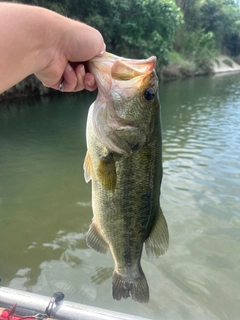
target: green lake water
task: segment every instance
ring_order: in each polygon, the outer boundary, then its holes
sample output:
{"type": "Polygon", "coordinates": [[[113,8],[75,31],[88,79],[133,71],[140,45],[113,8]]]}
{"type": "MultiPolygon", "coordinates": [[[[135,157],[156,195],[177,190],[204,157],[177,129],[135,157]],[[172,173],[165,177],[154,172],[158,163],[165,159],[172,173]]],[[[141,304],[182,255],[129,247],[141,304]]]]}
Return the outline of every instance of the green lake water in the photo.
{"type": "Polygon", "coordinates": [[[85,240],[87,230],[92,218],[91,203],[91,186],[84,181],[82,167],[86,151],[85,130],[88,108],[94,99],[94,94],[62,94],[57,96],[0,103],[0,269],[1,285],[44,295],[51,295],[56,291],[64,292],[67,300],[154,319],[185,320],[239,319],[240,309],[240,74],[213,77],[204,77],[164,83],[160,88],[163,128],[163,160],[164,174],[162,186],[161,205],[169,226],[170,244],[168,252],[160,258],[151,262],[143,252],[142,265],[150,287],[150,303],[141,305],[129,299],[118,302],[113,300],[111,294],[111,277],[113,269],[112,255],[101,255],[88,248],[85,240]]]}

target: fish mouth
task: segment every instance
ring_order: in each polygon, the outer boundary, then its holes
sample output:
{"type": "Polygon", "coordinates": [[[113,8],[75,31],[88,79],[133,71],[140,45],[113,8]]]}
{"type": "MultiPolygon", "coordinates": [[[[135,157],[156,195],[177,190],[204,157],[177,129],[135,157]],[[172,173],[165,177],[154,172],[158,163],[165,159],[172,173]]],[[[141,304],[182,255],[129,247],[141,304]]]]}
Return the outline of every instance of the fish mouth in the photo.
{"type": "MultiPolygon", "coordinates": [[[[150,58],[146,59],[131,59],[120,57],[111,53],[107,52],[106,51],[105,56],[108,60],[114,61],[118,61],[118,62],[130,67],[135,71],[136,71],[137,75],[144,73],[151,73],[156,67],[156,60],[157,60],[155,56],[151,56],[150,58]]],[[[133,76],[134,78],[134,73],[133,76]]]]}
{"type": "Polygon", "coordinates": [[[105,52],[105,57],[108,58],[112,59],[119,60],[120,57],[116,55],[109,52],[105,52]]]}
{"type": "Polygon", "coordinates": [[[122,81],[127,81],[135,78],[142,75],[147,75],[151,73],[156,67],[156,58],[157,57],[153,56],[147,59],[129,59],[118,56],[108,52],[107,51],[104,55],[95,57],[88,62],[88,67],[90,72],[96,77],[96,81],[100,84],[103,76],[110,76],[113,80],[122,81]]]}
{"type": "Polygon", "coordinates": [[[135,108],[133,104],[131,113],[129,109],[132,100],[137,101],[142,104],[144,93],[147,88],[157,88],[157,78],[155,73],[156,61],[155,55],[147,59],[137,60],[124,58],[107,52],[102,56],[95,57],[89,61],[89,70],[95,77],[98,87],[98,95],[94,105],[94,109],[92,121],[95,134],[99,141],[110,150],[120,154],[128,154],[132,152],[135,145],[142,146],[145,142],[145,135],[142,131],[141,127],[131,116],[135,108]],[[141,140],[139,144],[139,139],[141,140]]]}

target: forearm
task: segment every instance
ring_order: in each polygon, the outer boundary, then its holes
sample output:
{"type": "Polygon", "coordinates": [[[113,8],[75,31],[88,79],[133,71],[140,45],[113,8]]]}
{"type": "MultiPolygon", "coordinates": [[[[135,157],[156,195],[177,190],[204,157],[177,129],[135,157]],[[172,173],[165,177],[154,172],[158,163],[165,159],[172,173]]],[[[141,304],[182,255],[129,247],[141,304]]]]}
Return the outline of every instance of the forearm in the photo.
{"type": "MultiPolygon", "coordinates": [[[[51,22],[49,18],[49,13],[53,14],[49,11],[41,8],[30,6],[19,5],[8,3],[0,3],[0,80],[0,92],[1,92],[15,84],[27,76],[33,73],[43,66],[44,62],[40,56],[42,56],[43,45],[47,37],[49,37],[48,31],[51,26],[51,22]],[[46,24],[49,24],[49,28],[46,28],[46,24]]],[[[45,59],[47,59],[48,50],[44,49],[46,53],[45,59]]]]}

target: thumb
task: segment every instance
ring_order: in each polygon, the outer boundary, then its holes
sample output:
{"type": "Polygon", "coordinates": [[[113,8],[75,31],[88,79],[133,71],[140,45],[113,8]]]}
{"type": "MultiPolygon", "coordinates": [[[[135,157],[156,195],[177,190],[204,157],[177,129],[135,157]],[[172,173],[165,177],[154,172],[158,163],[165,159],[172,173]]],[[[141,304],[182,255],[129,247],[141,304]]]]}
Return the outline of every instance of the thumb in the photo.
{"type": "Polygon", "coordinates": [[[102,36],[100,32],[94,28],[87,25],[83,23],[77,22],[75,20],[72,30],[71,29],[70,41],[67,41],[68,45],[66,48],[68,60],[74,62],[82,62],[90,60],[91,58],[104,52],[105,50],[105,44],[102,36]]]}

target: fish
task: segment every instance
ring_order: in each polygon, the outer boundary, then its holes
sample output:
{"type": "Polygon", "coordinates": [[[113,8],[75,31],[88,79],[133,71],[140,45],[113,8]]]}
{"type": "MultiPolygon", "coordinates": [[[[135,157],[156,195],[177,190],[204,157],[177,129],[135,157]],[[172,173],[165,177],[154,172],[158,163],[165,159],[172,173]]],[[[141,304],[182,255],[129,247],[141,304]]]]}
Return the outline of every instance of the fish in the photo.
{"type": "Polygon", "coordinates": [[[92,58],[88,64],[89,71],[94,75],[98,86],[98,96],[89,109],[86,128],[86,138],[87,150],[84,162],[84,176],[86,182],[92,181],[92,204],[93,218],[86,237],[87,245],[98,252],[106,254],[110,249],[114,262],[114,269],[112,279],[112,295],[115,300],[127,299],[129,297],[141,303],[147,303],[149,299],[149,287],[144,273],[141,266],[141,259],[144,243],[147,255],[150,259],[157,258],[168,250],[169,236],[167,223],[160,207],[160,189],[162,177],[162,158],[161,151],[162,145],[160,111],[160,105],[158,91],[158,80],[156,72],[156,57],[153,56],[147,59],[127,59],[107,52],[104,56],[92,58]]]}

